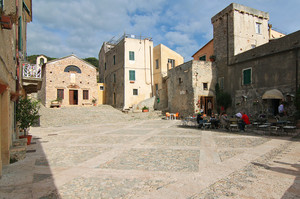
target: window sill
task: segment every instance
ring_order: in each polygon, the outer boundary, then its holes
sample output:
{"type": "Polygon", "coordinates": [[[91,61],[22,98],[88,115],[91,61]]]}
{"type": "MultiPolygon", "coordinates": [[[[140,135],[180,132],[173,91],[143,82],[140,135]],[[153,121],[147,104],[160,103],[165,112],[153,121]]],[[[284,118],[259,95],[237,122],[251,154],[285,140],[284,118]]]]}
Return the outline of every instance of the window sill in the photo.
{"type": "Polygon", "coordinates": [[[130,83],[135,83],[135,81],[130,81],[130,83]]]}

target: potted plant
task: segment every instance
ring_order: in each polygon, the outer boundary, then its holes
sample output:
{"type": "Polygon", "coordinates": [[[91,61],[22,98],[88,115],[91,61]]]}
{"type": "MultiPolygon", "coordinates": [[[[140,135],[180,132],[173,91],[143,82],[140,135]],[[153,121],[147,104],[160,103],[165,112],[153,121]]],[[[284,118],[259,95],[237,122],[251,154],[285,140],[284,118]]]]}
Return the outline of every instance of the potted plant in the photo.
{"type": "Polygon", "coordinates": [[[27,145],[30,145],[31,141],[32,135],[28,135],[28,133],[29,127],[33,125],[35,121],[39,119],[40,115],[38,114],[40,106],[39,103],[39,101],[27,98],[20,98],[17,104],[16,115],[17,124],[20,130],[21,130],[25,133],[24,134],[23,136],[20,136],[20,138],[27,138],[27,145]]]}
{"type": "Polygon", "coordinates": [[[58,97],[57,99],[51,101],[51,107],[60,107],[62,102],[62,99],[58,97]]]}
{"type": "Polygon", "coordinates": [[[145,106],[142,108],[142,112],[149,112],[149,108],[146,106],[145,106]]]}
{"type": "Polygon", "coordinates": [[[92,102],[95,107],[96,105],[97,99],[94,97],[93,96],[92,102]]]}
{"type": "Polygon", "coordinates": [[[215,55],[211,55],[210,57],[210,61],[213,62],[216,60],[216,56],[215,55]]]}

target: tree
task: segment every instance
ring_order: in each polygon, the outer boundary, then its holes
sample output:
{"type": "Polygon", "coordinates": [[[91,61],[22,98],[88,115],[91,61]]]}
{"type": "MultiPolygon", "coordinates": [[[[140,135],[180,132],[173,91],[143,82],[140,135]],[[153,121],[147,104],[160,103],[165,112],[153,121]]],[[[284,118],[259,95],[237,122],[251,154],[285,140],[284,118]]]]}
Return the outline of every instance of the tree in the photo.
{"type": "Polygon", "coordinates": [[[225,92],[224,91],[220,89],[218,82],[215,86],[216,97],[216,101],[218,106],[221,107],[223,106],[225,110],[231,106],[232,102],[231,95],[229,93],[225,92]]]}
{"type": "Polygon", "coordinates": [[[38,113],[40,108],[39,101],[27,98],[20,98],[17,104],[16,117],[17,122],[20,129],[24,130],[24,136],[28,135],[27,134],[27,130],[40,116],[38,113]]]}
{"type": "Polygon", "coordinates": [[[97,58],[93,57],[87,57],[89,58],[84,58],[83,60],[95,66],[98,71],[99,61],[97,58]]]}

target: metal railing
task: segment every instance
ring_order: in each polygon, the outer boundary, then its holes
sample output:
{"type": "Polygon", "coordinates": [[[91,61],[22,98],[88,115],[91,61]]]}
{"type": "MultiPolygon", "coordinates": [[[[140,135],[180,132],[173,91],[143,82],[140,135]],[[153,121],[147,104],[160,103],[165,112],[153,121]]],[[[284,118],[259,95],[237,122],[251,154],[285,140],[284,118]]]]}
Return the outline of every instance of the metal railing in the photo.
{"type": "Polygon", "coordinates": [[[42,75],[40,74],[42,74],[42,70],[41,66],[37,65],[27,64],[23,64],[23,78],[37,78],[41,79],[42,75]]]}

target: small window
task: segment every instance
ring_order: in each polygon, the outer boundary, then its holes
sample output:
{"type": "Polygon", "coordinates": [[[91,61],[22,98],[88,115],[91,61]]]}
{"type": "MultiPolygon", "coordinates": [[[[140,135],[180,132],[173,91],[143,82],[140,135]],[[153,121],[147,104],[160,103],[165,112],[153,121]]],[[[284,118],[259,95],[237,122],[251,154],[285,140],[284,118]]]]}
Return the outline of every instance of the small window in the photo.
{"type": "Polygon", "coordinates": [[[157,93],[158,90],[158,84],[155,84],[155,89],[157,93]]]}
{"type": "Polygon", "coordinates": [[[252,69],[250,68],[246,69],[244,69],[243,72],[243,85],[248,85],[252,83],[252,69]]]}
{"type": "Polygon", "coordinates": [[[134,55],[134,51],[129,51],[129,60],[130,60],[134,61],[135,59],[134,55]]]}
{"type": "Polygon", "coordinates": [[[261,34],[261,23],[256,22],[255,26],[256,30],[257,35],[258,34],[261,34]]]}
{"type": "Polygon", "coordinates": [[[138,95],[138,89],[133,89],[133,95],[138,95]]]}
{"type": "Polygon", "coordinates": [[[64,99],[64,89],[57,89],[57,99],[64,99]]]}
{"type": "Polygon", "coordinates": [[[179,84],[183,83],[183,82],[182,78],[179,78],[179,84]]]}
{"type": "Polygon", "coordinates": [[[208,90],[208,83],[203,83],[203,90],[208,90]]]}
{"type": "Polygon", "coordinates": [[[116,74],[114,72],[113,77],[113,82],[116,83],[116,74]]]}
{"type": "Polygon", "coordinates": [[[135,71],[133,70],[129,70],[129,80],[131,81],[135,81],[135,71]]]}
{"type": "Polygon", "coordinates": [[[100,90],[103,91],[104,91],[104,86],[100,86],[100,90]]]}
{"type": "Polygon", "coordinates": [[[113,63],[115,66],[116,62],[116,57],[117,56],[113,55],[113,63]]]}
{"type": "Polygon", "coordinates": [[[173,68],[175,67],[175,60],[173,59],[168,59],[168,66],[170,63],[172,69],[173,68]]]}
{"type": "Polygon", "coordinates": [[[105,69],[106,71],[107,67],[106,62],[104,63],[105,69]]]}
{"type": "Polygon", "coordinates": [[[159,69],[159,61],[160,60],[156,59],[156,69],[159,69]]]}
{"type": "Polygon", "coordinates": [[[88,100],[89,98],[89,90],[83,90],[83,100],[88,100]]]}
{"type": "Polygon", "coordinates": [[[0,0],[0,9],[3,9],[3,1],[5,0],[0,0]]]}
{"type": "Polygon", "coordinates": [[[202,61],[206,61],[206,55],[204,55],[198,58],[200,59],[198,60],[202,61]]]}

